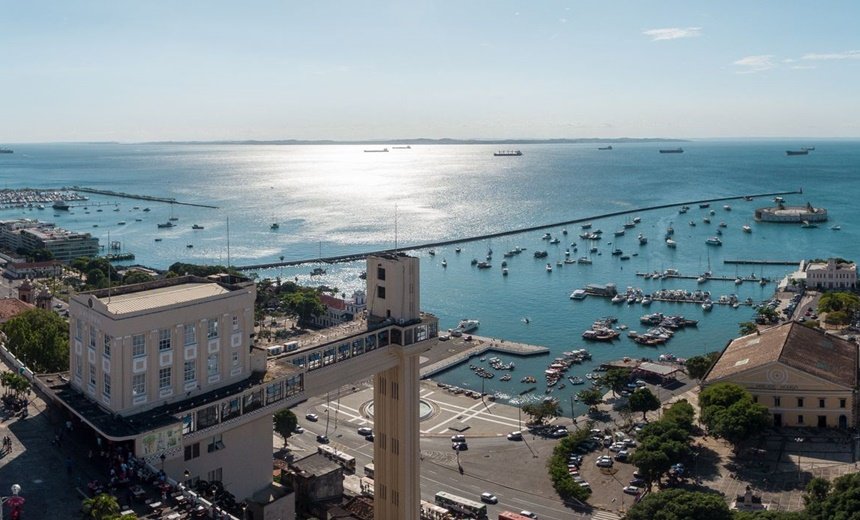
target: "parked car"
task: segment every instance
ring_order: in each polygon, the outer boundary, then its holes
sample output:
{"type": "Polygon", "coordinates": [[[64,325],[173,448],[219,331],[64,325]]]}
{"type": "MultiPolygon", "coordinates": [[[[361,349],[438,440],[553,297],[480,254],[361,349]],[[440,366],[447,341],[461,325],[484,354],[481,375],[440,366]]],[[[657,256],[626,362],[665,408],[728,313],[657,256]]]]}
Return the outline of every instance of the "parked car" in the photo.
{"type": "Polygon", "coordinates": [[[457,442],[465,442],[466,440],[466,436],[461,434],[451,435],[451,441],[456,443],[457,442]]]}
{"type": "Polygon", "coordinates": [[[596,462],[596,466],[601,467],[612,467],[614,463],[612,459],[607,456],[604,456],[599,458],[596,462]]]}
{"type": "Polygon", "coordinates": [[[372,428],[368,427],[360,427],[356,430],[358,434],[364,436],[371,435],[373,432],[372,428]]]}
{"type": "Polygon", "coordinates": [[[513,441],[518,441],[522,440],[522,435],[521,431],[517,431],[507,434],[507,439],[513,441]]]}
{"type": "Polygon", "coordinates": [[[305,432],[304,428],[299,425],[296,425],[295,429],[294,427],[294,433],[300,434],[305,432]]]}
{"type": "Polygon", "coordinates": [[[327,444],[329,443],[329,439],[326,435],[320,434],[316,436],[317,443],[318,442],[322,444],[327,444]]]}
{"type": "Polygon", "coordinates": [[[306,420],[313,422],[317,422],[319,418],[318,417],[316,414],[312,413],[309,413],[305,415],[306,420]]]}
{"type": "Polygon", "coordinates": [[[630,480],[629,485],[639,487],[643,487],[646,483],[644,479],[638,478],[634,478],[630,480]]]}
{"type": "Polygon", "coordinates": [[[521,512],[520,510],[520,515],[533,519],[537,519],[538,518],[536,514],[532,512],[526,510],[522,510],[521,512]]]}
{"type": "Polygon", "coordinates": [[[365,436],[365,438],[366,441],[373,442],[374,440],[374,434],[372,433],[369,434],[365,436]]]}
{"type": "Polygon", "coordinates": [[[621,462],[624,462],[628,460],[629,456],[629,452],[625,449],[626,450],[622,450],[615,456],[615,460],[617,460],[621,462]]]}
{"type": "Polygon", "coordinates": [[[609,447],[609,451],[616,452],[623,450],[626,446],[623,442],[617,442],[613,444],[609,447]]]}
{"type": "Polygon", "coordinates": [[[468,450],[468,445],[464,442],[461,442],[457,443],[452,443],[452,449],[456,451],[464,451],[468,450]]]}
{"type": "Polygon", "coordinates": [[[498,498],[494,495],[488,492],[483,492],[481,495],[481,501],[486,502],[484,503],[494,504],[498,503],[498,498]]]}
{"type": "Polygon", "coordinates": [[[629,494],[636,495],[640,493],[641,489],[635,486],[629,485],[631,486],[626,486],[623,488],[623,492],[629,494]]]}

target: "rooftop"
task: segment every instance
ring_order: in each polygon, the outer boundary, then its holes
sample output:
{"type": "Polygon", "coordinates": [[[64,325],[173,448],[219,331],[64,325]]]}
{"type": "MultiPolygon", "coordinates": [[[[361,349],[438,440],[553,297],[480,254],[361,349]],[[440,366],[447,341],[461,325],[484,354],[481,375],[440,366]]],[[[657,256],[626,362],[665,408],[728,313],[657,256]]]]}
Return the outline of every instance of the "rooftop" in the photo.
{"type": "Polygon", "coordinates": [[[15,298],[0,298],[0,323],[3,323],[28,310],[36,308],[32,305],[24,302],[15,298]]]}
{"type": "Polygon", "coordinates": [[[199,300],[228,293],[231,291],[216,283],[184,283],[179,285],[146,290],[141,292],[100,297],[99,300],[107,306],[108,311],[114,314],[123,314],[151,310],[199,300]]]}
{"type": "Polygon", "coordinates": [[[856,345],[848,341],[805,326],[794,321],[762,330],[759,334],[752,334],[735,339],[729,343],[705,378],[706,383],[718,381],[736,374],[774,362],[779,362],[803,372],[848,388],[853,388],[857,385],[858,375],[858,350],[856,345]]]}
{"type": "Polygon", "coordinates": [[[310,477],[326,475],[341,469],[340,465],[318,453],[313,454],[298,460],[290,464],[290,468],[299,474],[307,478],[310,477]]]}

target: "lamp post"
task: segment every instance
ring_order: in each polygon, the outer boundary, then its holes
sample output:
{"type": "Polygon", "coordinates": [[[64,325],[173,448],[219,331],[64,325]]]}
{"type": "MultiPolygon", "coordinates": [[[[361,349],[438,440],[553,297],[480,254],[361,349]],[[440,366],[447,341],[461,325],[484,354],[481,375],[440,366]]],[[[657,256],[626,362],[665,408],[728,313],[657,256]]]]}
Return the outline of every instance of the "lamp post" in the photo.
{"type": "Polygon", "coordinates": [[[161,463],[161,471],[164,472],[164,464],[166,459],[166,455],[163,453],[159,456],[161,463]]]}
{"type": "Polygon", "coordinates": [[[13,484],[11,487],[11,491],[12,495],[7,497],[0,497],[0,520],[3,520],[3,506],[8,502],[13,512],[17,510],[22,506],[24,502],[24,498],[19,496],[21,490],[21,486],[17,484],[13,484]]]}

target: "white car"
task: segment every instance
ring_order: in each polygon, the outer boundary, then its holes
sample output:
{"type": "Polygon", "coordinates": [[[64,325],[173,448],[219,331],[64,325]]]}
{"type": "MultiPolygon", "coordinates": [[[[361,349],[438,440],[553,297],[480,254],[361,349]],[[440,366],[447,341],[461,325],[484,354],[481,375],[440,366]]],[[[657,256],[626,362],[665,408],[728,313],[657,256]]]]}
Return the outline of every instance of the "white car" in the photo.
{"type": "Polygon", "coordinates": [[[630,485],[624,487],[623,490],[624,493],[635,495],[639,494],[642,490],[640,488],[635,486],[630,485]]]}
{"type": "Polygon", "coordinates": [[[294,433],[299,434],[304,433],[304,428],[299,425],[295,425],[297,426],[294,429],[294,433]]]}
{"type": "Polygon", "coordinates": [[[520,515],[524,516],[529,518],[536,519],[538,518],[536,514],[532,512],[526,510],[522,510],[521,512],[520,510],[520,515]]]}
{"type": "Polygon", "coordinates": [[[451,441],[455,443],[466,442],[466,436],[461,434],[451,435],[451,441]]]}
{"type": "Polygon", "coordinates": [[[601,467],[612,467],[614,464],[613,460],[607,456],[599,458],[596,462],[596,466],[601,467]]]}
{"type": "Polygon", "coordinates": [[[498,503],[498,498],[494,495],[488,492],[485,492],[481,494],[481,501],[486,502],[484,503],[494,504],[498,503]]]}
{"type": "Polygon", "coordinates": [[[317,422],[319,418],[318,417],[316,414],[312,413],[309,413],[304,417],[308,420],[312,422],[317,422]]]}

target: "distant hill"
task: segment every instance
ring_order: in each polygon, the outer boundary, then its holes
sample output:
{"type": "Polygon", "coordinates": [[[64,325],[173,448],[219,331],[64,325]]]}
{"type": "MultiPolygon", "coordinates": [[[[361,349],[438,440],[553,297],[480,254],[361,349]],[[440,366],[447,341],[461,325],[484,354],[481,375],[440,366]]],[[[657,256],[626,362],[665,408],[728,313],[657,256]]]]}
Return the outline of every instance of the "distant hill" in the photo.
{"type": "Polygon", "coordinates": [[[514,145],[537,144],[608,144],[643,143],[688,142],[688,140],[671,138],[581,138],[569,139],[565,138],[549,139],[458,139],[444,138],[440,139],[416,138],[414,139],[365,140],[344,141],[334,140],[300,140],[296,139],[276,140],[229,140],[207,141],[159,141],[145,142],[139,144],[212,144],[235,145],[453,145],[514,145]]]}

